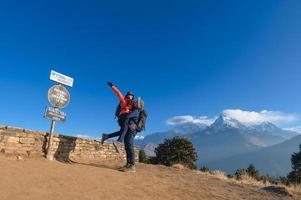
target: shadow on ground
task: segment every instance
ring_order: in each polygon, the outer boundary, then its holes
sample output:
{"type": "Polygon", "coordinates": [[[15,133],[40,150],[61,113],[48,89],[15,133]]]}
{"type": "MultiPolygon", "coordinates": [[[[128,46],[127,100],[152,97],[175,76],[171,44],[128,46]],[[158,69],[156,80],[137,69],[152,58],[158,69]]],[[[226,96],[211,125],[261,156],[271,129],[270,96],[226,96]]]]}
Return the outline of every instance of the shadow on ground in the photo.
{"type": "Polygon", "coordinates": [[[73,164],[88,166],[107,169],[118,171],[120,171],[120,169],[123,168],[119,165],[116,165],[112,166],[114,165],[104,164],[88,163],[81,162],[75,161],[73,161],[69,159],[68,163],[73,164]]]}

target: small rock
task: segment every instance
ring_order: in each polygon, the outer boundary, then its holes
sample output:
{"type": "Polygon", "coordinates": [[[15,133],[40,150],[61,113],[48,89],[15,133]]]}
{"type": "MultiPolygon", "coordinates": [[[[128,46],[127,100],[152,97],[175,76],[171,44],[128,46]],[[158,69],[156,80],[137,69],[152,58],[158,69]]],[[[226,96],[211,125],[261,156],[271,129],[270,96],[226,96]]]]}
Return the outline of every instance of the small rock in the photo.
{"type": "Polygon", "coordinates": [[[175,164],[171,166],[173,167],[171,168],[174,168],[178,170],[185,170],[186,168],[184,165],[180,164],[175,164]]]}
{"type": "Polygon", "coordinates": [[[17,156],[17,160],[22,160],[22,157],[21,156],[17,156]]]}
{"type": "Polygon", "coordinates": [[[27,138],[21,137],[19,141],[21,144],[34,144],[35,141],[34,138],[27,138]]]}
{"type": "Polygon", "coordinates": [[[285,187],[277,186],[269,186],[261,188],[262,190],[273,193],[284,196],[292,196],[289,192],[285,187]]]}

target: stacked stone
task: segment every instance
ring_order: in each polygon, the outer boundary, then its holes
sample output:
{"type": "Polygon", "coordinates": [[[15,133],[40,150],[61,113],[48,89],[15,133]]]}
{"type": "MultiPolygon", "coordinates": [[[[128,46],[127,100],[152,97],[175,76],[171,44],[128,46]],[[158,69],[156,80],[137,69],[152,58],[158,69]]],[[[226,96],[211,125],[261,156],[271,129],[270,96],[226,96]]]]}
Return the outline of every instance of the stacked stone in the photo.
{"type": "Polygon", "coordinates": [[[46,139],[46,133],[44,132],[40,132],[17,128],[5,126],[0,126],[0,153],[8,155],[27,156],[41,156],[45,154],[42,150],[44,146],[46,139]]]}
{"type": "MultiPolygon", "coordinates": [[[[54,136],[51,151],[55,158],[56,159],[62,161],[78,160],[101,161],[125,161],[125,151],[123,145],[119,147],[119,154],[112,143],[107,143],[101,144],[100,141],[92,140],[68,136],[60,135],[58,136],[54,136]]],[[[16,156],[35,157],[39,157],[44,156],[47,148],[47,139],[48,133],[12,127],[0,126],[0,154],[12,155],[16,156]]],[[[138,147],[135,148],[136,156],[136,160],[138,160],[138,155],[139,151],[138,147]]]]}
{"type": "Polygon", "coordinates": [[[116,150],[116,149],[112,143],[104,143],[103,145],[98,141],[94,140],[94,141],[78,138],[76,141],[76,145],[74,151],[72,151],[72,158],[78,158],[80,159],[95,160],[110,161],[115,160],[113,161],[121,160],[125,160],[125,151],[122,145],[118,148],[119,152],[119,154],[116,150]]]}

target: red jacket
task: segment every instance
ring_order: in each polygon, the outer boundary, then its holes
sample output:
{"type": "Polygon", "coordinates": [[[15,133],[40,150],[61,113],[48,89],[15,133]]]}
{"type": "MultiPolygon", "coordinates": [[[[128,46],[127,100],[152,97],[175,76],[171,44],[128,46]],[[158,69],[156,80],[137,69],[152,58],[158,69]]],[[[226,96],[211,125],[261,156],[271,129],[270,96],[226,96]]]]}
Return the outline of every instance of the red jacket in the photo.
{"type": "Polygon", "coordinates": [[[118,89],[116,86],[112,86],[112,89],[119,99],[120,101],[120,107],[121,111],[119,115],[126,114],[124,113],[129,113],[133,111],[135,105],[133,100],[130,100],[130,101],[126,99],[123,95],[118,89]]]}

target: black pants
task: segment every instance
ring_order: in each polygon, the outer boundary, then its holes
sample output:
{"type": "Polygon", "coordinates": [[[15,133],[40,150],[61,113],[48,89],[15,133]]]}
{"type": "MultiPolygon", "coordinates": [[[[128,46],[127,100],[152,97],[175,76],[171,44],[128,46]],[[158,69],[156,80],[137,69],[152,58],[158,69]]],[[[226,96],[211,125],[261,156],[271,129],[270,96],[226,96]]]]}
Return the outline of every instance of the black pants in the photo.
{"type": "Polygon", "coordinates": [[[127,134],[125,136],[125,146],[126,154],[127,164],[134,165],[135,165],[135,158],[134,141],[135,137],[137,133],[136,129],[129,128],[127,134]]]}
{"type": "Polygon", "coordinates": [[[108,134],[108,138],[106,139],[109,139],[115,137],[120,137],[122,132],[123,132],[125,127],[124,126],[125,123],[127,119],[127,114],[125,114],[121,115],[118,119],[118,123],[120,127],[120,130],[116,132],[114,132],[110,134],[108,134]]]}
{"type": "Polygon", "coordinates": [[[122,143],[123,143],[125,139],[125,135],[126,135],[129,129],[129,124],[135,122],[137,122],[138,118],[139,118],[140,112],[137,108],[130,113],[128,114],[124,114],[119,117],[118,121],[120,128],[120,130],[116,132],[112,133],[108,135],[108,138],[116,137],[119,136],[118,141],[122,143]]]}

